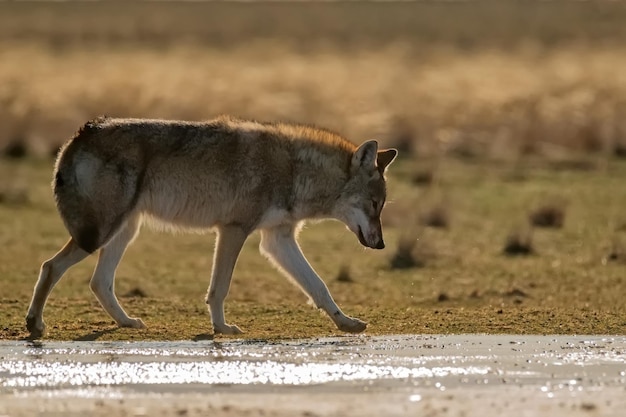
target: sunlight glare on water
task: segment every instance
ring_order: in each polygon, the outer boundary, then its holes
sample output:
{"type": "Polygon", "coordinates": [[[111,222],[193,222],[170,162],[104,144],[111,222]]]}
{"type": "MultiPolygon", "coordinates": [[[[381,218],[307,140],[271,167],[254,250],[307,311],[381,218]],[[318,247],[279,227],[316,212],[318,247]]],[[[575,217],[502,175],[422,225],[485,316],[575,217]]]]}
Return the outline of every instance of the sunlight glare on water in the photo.
{"type": "Polygon", "coordinates": [[[332,338],[273,342],[254,340],[216,342],[68,342],[0,343],[0,393],[15,395],[31,392],[74,391],[100,395],[92,391],[117,389],[175,391],[182,387],[211,387],[225,389],[252,387],[274,390],[279,386],[321,386],[327,383],[330,390],[362,388],[387,390],[391,387],[402,387],[415,402],[421,393],[414,389],[449,390],[464,386],[520,386],[533,387],[544,395],[556,392],[579,393],[606,384],[621,386],[626,385],[625,366],[626,340],[611,338],[575,337],[561,336],[557,339],[537,336],[526,336],[522,344],[515,335],[487,336],[478,335],[442,336],[414,336],[332,338]]]}
{"type": "Polygon", "coordinates": [[[453,376],[486,375],[491,369],[487,366],[460,366],[444,362],[439,366],[426,366],[421,359],[390,355],[386,349],[363,350],[357,342],[335,343],[320,342],[309,344],[285,343],[279,344],[245,342],[200,344],[186,343],[77,343],[69,344],[57,343],[35,346],[16,346],[12,355],[6,355],[0,363],[0,387],[5,389],[54,387],[59,388],[129,385],[161,385],[192,384],[225,385],[265,384],[280,385],[304,385],[342,381],[403,380],[453,376]]]}
{"type": "Polygon", "coordinates": [[[368,380],[385,378],[400,379],[455,375],[482,375],[488,373],[488,368],[471,367],[467,368],[457,367],[425,367],[381,366],[333,363],[283,363],[272,361],[235,361],[168,362],[106,362],[84,363],[69,361],[51,364],[43,361],[11,361],[0,363],[0,375],[6,376],[0,380],[3,387],[53,387],[95,385],[162,384],[256,384],[297,385],[344,381],[368,380]]]}

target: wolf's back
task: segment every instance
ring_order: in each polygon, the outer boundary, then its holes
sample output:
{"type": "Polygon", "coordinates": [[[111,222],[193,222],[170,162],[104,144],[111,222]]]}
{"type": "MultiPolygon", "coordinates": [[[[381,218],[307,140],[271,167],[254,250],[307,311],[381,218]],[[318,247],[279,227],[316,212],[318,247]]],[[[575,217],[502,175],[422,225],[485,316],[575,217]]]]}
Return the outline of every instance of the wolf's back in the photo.
{"type": "Polygon", "coordinates": [[[104,245],[115,233],[127,216],[133,205],[137,182],[136,167],[122,156],[116,158],[114,154],[103,154],[103,141],[110,132],[101,126],[106,119],[97,119],[87,123],[62,147],[54,170],[53,189],[57,208],[71,236],[82,249],[90,253],[104,245]]]}

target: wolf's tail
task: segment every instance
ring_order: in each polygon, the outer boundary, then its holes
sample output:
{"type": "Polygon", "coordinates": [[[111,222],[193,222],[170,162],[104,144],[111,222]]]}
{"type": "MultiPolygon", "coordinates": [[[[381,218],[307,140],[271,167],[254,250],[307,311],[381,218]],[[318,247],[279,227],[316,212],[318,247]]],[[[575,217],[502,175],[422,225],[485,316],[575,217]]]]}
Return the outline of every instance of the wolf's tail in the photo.
{"type": "Polygon", "coordinates": [[[57,207],[67,229],[80,248],[91,253],[105,245],[115,234],[124,223],[136,203],[138,177],[132,164],[121,155],[110,154],[101,155],[101,148],[95,142],[103,139],[96,136],[108,134],[100,126],[104,119],[97,119],[84,125],[61,149],[54,172],[53,189],[57,207]]]}

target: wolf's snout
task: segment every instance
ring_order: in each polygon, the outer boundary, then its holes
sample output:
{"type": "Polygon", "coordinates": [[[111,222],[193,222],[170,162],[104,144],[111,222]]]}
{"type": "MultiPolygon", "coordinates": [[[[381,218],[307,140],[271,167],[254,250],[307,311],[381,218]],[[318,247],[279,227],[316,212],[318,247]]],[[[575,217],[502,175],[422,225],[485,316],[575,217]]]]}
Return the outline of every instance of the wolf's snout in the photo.
{"type": "Polygon", "coordinates": [[[366,239],[365,234],[364,236],[363,232],[360,226],[357,233],[358,240],[363,246],[368,247],[374,249],[384,249],[385,245],[384,241],[382,237],[377,237],[369,236],[370,239],[366,239]]]}

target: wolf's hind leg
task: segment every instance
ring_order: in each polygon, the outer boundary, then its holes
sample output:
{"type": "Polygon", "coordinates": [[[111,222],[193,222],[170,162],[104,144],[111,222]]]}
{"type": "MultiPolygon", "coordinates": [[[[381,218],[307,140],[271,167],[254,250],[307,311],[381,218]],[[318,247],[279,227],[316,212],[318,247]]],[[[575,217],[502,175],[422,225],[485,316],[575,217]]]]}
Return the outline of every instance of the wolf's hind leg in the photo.
{"type": "Polygon", "coordinates": [[[294,280],[313,301],[317,307],[325,311],[340,330],[352,333],[362,332],[368,326],[365,322],[345,315],[334,301],[327,287],[310,265],[302,253],[295,239],[294,229],[290,227],[280,227],[262,230],[261,252],[274,261],[283,272],[294,280]]]}
{"type": "Polygon", "coordinates": [[[229,291],[233,271],[239,254],[248,234],[238,226],[226,226],[219,228],[216,242],[210,286],[207,295],[206,302],[209,306],[213,327],[215,333],[230,334],[238,334],[243,332],[236,326],[226,324],[224,313],[224,301],[229,291]]]}
{"type": "Polygon", "coordinates": [[[100,303],[105,310],[116,322],[121,327],[144,328],[146,327],[142,320],[129,317],[120,305],[114,293],[114,282],[116,269],[127,247],[132,241],[137,234],[140,226],[140,221],[138,215],[129,220],[99,252],[99,258],[90,283],[90,287],[100,303]]]}
{"type": "Polygon", "coordinates": [[[52,258],[44,262],[41,267],[40,272],[26,318],[26,326],[31,338],[38,338],[42,336],[45,329],[45,324],[43,320],[43,311],[50,292],[69,268],[82,260],[90,254],[82,249],[71,238],[60,251],[52,258]]]}

